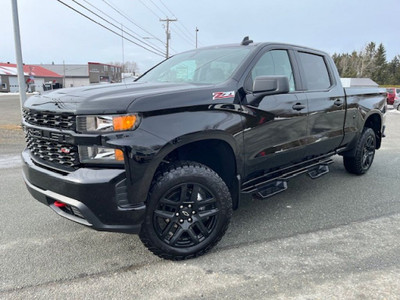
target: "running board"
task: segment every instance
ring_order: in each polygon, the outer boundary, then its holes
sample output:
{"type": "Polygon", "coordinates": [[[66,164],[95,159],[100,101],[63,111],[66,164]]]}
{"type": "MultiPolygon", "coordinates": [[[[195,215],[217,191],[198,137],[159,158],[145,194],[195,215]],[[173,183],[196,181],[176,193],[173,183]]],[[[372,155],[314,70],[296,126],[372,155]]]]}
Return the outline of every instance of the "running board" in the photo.
{"type": "Polygon", "coordinates": [[[329,171],[329,166],[326,164],[322,164],[317,167],[308,171],[308,174],[310,178],[315,179],[321,177],[323,175],[327,174],[329,171]]]}
{"type": "Polygon", "coordinates": [[[265,199],[272,196],[284,191],[287,189],[287,181],[278,180],[273,182],[272,182],[262,187],[260,187],[255,195],[260,198],[263,199],[265,199]]]}
{"type": "Polygon", "coordinates": [[[243,189],[242,188],[242,193],[247,194],[252,194],[257,197],[261,199],[265,199],[272,196],[284,191],[287,189],[287,184],[288,180],[292,178],[302,174],[307,173],[310,178],[315,179],[321,177],[329,172],[329,164],[333,163],[333,160],[330,158],[326,158],[319,161],[297,169],[298,170],[288,170],[288,172],[284,173],[283,172],[274,178],[270,178],[267,180],[258,183],[243,189]]]}

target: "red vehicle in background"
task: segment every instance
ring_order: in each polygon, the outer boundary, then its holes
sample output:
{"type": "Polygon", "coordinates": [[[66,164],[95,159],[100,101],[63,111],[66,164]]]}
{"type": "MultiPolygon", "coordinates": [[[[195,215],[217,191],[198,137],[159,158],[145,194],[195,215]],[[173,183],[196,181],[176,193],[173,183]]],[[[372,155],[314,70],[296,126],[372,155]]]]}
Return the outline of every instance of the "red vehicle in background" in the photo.
{"type": "Polygon", "coordinates": [[[392,105],[393,105],[395,98],[399,98],[400,92],[400,88],[387,88],[387,104],[392,105]]]}

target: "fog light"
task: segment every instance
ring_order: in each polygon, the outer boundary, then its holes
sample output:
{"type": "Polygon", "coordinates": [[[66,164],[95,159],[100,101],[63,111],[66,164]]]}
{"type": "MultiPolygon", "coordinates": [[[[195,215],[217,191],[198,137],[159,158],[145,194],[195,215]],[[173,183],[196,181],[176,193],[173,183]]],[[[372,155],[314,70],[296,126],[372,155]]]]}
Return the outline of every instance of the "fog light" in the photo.
{"type": "Polygon", "coordinates": [[[92,163],[101,164],[101,163],[106,164],[120,164],[124,162],[124,156],[122,150],[118,149],[110,148],[94,145],[92,146],[79,146],[79,150],[80,162],[88,164],[92,163]]]}

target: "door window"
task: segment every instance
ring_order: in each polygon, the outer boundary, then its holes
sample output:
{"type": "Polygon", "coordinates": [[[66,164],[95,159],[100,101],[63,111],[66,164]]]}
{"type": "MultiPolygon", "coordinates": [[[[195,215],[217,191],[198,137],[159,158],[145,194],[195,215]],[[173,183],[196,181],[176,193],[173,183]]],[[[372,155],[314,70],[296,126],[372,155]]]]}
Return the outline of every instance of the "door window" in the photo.
{"type": "Polygon", "coordinates": [[[286,50],[274,50],[267,52],[261,57],[252,70],[251,75],[253,81],[257,76],[276,75],[283,75],[289,78],[289,88],[290,92],[295,91],[295,85],[292,68],[290,61],[289,56],[286,50]]]}
{"type": "Polygon", "coordinates": [[[323,56],[307,53],[299,52],[300,64],[302,65],[307,86],[307,90],[321,90],[328,89],[331,85],[331,83],[327,67],[324,60],[323,56]]]}

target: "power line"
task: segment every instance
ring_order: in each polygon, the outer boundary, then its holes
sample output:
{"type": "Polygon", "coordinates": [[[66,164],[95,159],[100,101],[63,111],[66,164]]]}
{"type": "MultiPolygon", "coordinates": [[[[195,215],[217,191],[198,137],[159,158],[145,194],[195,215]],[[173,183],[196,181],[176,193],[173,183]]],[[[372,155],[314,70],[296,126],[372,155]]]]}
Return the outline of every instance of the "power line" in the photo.
{"type": "Polygon", "coordinates": [[[141,0],[138,1],[149,10],[153,15],[157,17],[157,19],[161,19],[161,17],[148,6],[141,0]]]}
{"type": "MultiPolygon", "coordinates": [[[[174,28],[177,29],[173,32],[175,33],[186,42],[193,47],[194,44],[195,46],[195,38],[191,36],[190,32],[181,22],[177,22],[177,24],[174,24],[174,28]],[[186,32],[179,27],[177,26],[181,26],[184,30],[185,28],[186,32]]],[[[138,1],[145,7],[155,16],[159,19],[161,19],[160,15],[154,9],[150,7],[141,0],[138,1]]],[[[164,10],[160,8],[160,6],[156,4],[153,0],[149,0],[161,13],[162,14],[166,16],[168,15],[164,10]]],[[[176,20],[177,18],[173,12],[160,0],[160,2],[165,9],[167,10],[170,15],[174,16],[176,20]]]]}
{"type": "MultiPolygon", "coordinates": [[[[192,46],[195,44],[195,39],[187,28],[183,24],[182,22],[178,22],[174,27],[176,29],[175,32],[179,36],[187,42],[192,46]],[[178,32],[179,30],[180,34],[178,32]]],[[[161,4],[168,12],[170,14],[176,18],[177,18],[175,14],[160,0],[159,0],[161,4]]],[[[150,1],[161,11],[164,13],[165,13],[158,5],[153,2],[153,0],[148,0],[150,1]]]]}
{"type": "Polygon", "coordinates": [[[134,21],[125,14],[123,13],[118,9],[109,3],[105,0],[101,0],[105,3],[115,11],[126,19],[133,24],[145,32],[153,37],[157,40],[158,40],[163,43],[160,39],[142,27],[134,22],[134,21]]]}
{"type": "Polygon", "coordinates": [[[56,0],[67,7],[72,10],[86,18],[98,25],[111,32],[140,47],[152,53],[160,56],[164,56],[164,55],[149,49],[126,37],[125,37],[117,32],[100,23],[86,15],[74,8],[60,0],[56,0]]]}
{"type": "MultiPolygon", "coordinates": [[[[82,0],[86,3],[101,13],[106,16],[110,19],[119,24],[120,22],[106,13],[95,6],[93,5],[89,2],[85,0],[82,0]]],[[[136,36],[141,36],[141,35],[131,29],[125,25],[125,28],[132,33],[138,35],[136,36]]],[[[153,38],[156,39],[164,45],[165,45],[162,41],[153,35],[153,38]]],[[[151,44],[152,46],[157,47],[155,44],[149,41],[147,43],[151,44]]],[[[146,31],[145,32],[150,34],[151,36],[152,34],[146,31]]]]}
{"type": "Polygon", "coordinates": [[[160,12],[166,16],[168,15],[163,13],[165,12],[164,11],[160,9],[160,7],[155,3],[151,0],[149,0],[160,12]]]}
{"type": "Polygon", "coordinates": [[[176,17],[172,11],[160,0],[160,2],[164,7],[172,16],[176,18],[176,17]]]}
{"type": "MultiPolygon", "coordinates": [[[[179,22],[178,25],[182,27],[186,32],[185,33],[186,36],[189,36],[190,39],[194,38],[192,36],[193,33],[185,26],[183,22],[179,22]]],[[[163,7],[175,18],[177,18],[173,12],[168,8],[162,0],[159,0],[163,7]]]]}
{"type": "Polygon", "coordinates": [[[75,0],[71,0],[74,2],[91,13],[98,17],[109,24],[122,31],[123,32],[124,32],[136,40],[140,41],[147,46],[151,48],[156,51],[160,51],[158,52],[162,53],[164,52],[161,49],[154,47],[151,45],[145,42],[144,42],[140,40],[142,39],[138,38],[127,32],[118,26],[110,22],[101,16],[97,14],[83,5],[79,3],[75,0]]]}
{"type": "Polygon", "coordinates": [[[174,32],[187,42],[191,45],[193,46],[194,42],[195,41],[191,39],[193,38],[187,36],[181,29],[174,24],[175,29],[178,29],[174,32]]]}
{"type": "MultiPolygon", "coordinates": [[[[152,8],[147,5],[141,0],[138,1],[146,8],[155,16],[160,20],[163,18],[159,16],[152,8]]],[[[178,51],[174,49],[174,48],[169,45],[169,48],[176,53],[178,52],[178,51]]],[[[164,43],[163,43],[164,45],[166,44],[164,43]]]]}

